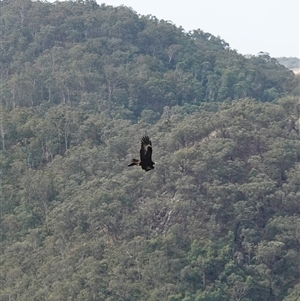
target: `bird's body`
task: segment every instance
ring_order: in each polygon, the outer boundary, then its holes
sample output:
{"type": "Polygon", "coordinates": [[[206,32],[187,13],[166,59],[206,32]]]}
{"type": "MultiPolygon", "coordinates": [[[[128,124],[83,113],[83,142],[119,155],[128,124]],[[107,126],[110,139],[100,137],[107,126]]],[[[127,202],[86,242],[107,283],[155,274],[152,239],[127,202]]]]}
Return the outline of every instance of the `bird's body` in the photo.
{"type": "Polygon", "coordinates": [[[156,163],[152,161],[152,145],[150,140],[148,136],[144,136],[141,141],[140,158],[140,160],[134,159],[132,161],[128,166],[132,166],[136,165],[140,166],[146,171],[148,171],[154,169],[154,164],[156,163]]]}

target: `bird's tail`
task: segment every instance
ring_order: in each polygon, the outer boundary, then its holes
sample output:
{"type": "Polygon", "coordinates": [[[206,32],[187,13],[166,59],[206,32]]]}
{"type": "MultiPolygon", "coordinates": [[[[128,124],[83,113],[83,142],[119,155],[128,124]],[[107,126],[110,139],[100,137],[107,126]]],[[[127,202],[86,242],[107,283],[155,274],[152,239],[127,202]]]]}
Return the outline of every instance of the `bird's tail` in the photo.
{"type": "Polygon", "coordinates": [[[132,161],[128,166],[140,165],[140,161],[136,159],[132,159],[132,161]]]}

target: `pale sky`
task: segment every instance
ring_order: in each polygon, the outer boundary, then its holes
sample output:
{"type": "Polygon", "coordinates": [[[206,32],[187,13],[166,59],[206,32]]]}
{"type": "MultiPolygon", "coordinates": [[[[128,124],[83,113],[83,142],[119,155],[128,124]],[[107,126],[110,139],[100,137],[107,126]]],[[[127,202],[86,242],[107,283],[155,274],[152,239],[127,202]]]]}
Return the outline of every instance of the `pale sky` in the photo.
{"type": "Polygon", "coordinates": [[[228,43],[232,49],[236,49],[239,53],[257,55],[260,51],[267,52],[273,57],[300,57],[299,44],[299,17],[300,13],[299,0],[96,0],[99,4],[103,3],[114,6],[123,5],[128,6],[141,15],[146,15],[150,14],[160,19],[169,20],[177,26],[181,26],[187,31],[198,28],[204,31],[220,37],[228,43]]]}

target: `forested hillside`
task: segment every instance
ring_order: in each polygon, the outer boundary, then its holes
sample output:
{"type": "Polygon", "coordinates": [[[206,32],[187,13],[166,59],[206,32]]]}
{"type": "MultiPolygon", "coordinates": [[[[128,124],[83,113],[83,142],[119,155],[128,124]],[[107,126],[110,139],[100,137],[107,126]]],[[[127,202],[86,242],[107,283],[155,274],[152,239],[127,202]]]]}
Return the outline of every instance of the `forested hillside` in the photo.
{"type": "Polygon", "coordinates": [[[99,5],[93,0],[50,3],[26,0],[2,0],[1,4],[1,51],[0,162],[1,166],[0,265],[0,299],[4,301],[55,301],[62,300],[91,301],[300,301],[300,205],[299,78],[264,52],[250,58],[240,55],[223,40],[200,30],[188,33],[170,23],[151,16],[140,16],[129,8],[99,5]],[[126,167],[132,158],[138,157],[141,137],[146,134],[151,136],[155,169],[146,173],[139,167],[126,167]]]}
{"type": "Polygon", "coordinates": [[[281,57],[276,60],[281,64],[290,69],[300,69],[300,59],[295,57],[281,57]]]}

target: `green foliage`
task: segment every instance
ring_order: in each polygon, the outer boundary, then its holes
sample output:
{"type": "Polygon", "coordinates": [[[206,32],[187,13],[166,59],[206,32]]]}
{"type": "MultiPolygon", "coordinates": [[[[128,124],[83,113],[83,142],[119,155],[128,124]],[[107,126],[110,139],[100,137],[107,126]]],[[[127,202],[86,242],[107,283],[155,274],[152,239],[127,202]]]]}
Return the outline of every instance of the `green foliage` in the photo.
{"type": "Polygon", "coordinates": [[[82,106],[87,110],[110,111],[119,107],[129,110],[138,119],[144,109],[161,113],[165,106],[193,104],[245,97],[252,97],[264,101],[271,101],[296,89],[297,83],[294,75],[266,53],[261,53],[257,56],[246,58],[231,50],[226,42],[209,34],[199,30],[188,33],[163,20],[159,20],[152,16],[139,16],[129,8],[122,6],[115,8],[104,5],[98,6],[95,1],[73,1],[52,3],[13,0],[15,1],[1,1],[1,29],[3,37],[1,62],[2,74],[1,90],[4,106],[10,109],[17,107],[34,107],[45,105],[69,104],[82,106]]]}
{"type": "Polygon", "coordinates": [[[170,23],[151,16],[139,16],[129,8],[99,5],[94,1],[40,2],[12,0],[0,2],[3,37],[1,63],[0,162],[1,166],[0,265],[1,278],[0,295],[2,300],[146,300],[184,301],[217,300],[241,300],[246,301],[275,300],[289,301],[298,299],[300,220],[299,203],[300,193],[299,97],[293,95],[297,84],[295,76],[264,53],[247,58],[231,50],[226,42],[200,30],[186,33],[170,23]],[[140,138],[147,133],[152,139],[155,170],[146,173],[139,168],[127,168],[131,158],[139,156],[140,138]]]}

